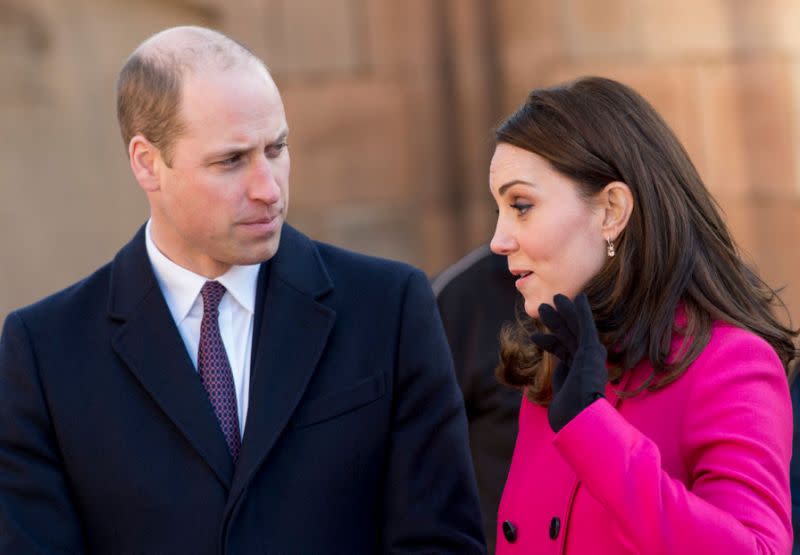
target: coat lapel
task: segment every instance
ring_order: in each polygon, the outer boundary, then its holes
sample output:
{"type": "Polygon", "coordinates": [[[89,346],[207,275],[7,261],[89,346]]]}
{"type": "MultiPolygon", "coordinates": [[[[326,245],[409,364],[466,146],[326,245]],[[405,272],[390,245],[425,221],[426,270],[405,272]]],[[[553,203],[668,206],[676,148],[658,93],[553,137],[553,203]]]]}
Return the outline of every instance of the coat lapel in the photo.
{"type": "Polygon", "coordinates": [[[178,429],[208,465],[226,488],[230,488],[233,466],[224,438],[200,380],[193,366],[155,278],[146,251],[143,227],[136,236],[117,256],[113,262],[109,311],[113,319],[122,321],[120,327],[112,342],[113,348],[166,416],[178,429]]]}
{"type": "Polygon", "coordinates": [[[317,300],[333,288],[315,245],[307,238],[289,226],[284,224],[279,251],[270,264],[270,268],[258,295],[256,320],[249,406],[243,443],[229,498],[229,506],[234,503],[275,444],[303,395],[327,341],[335,319],[335,312],[317,300]]]}

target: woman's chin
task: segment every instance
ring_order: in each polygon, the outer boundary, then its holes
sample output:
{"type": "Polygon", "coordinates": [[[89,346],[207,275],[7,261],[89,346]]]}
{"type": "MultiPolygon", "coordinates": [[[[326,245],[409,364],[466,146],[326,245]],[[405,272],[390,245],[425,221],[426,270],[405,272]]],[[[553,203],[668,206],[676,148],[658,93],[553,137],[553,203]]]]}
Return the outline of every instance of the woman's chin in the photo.
{"type": "Polygon", "coordinates": [[[538,300],[531,300],[529,301],[526,297],[524,305],[524,309],[527,315],[534,319],[539,319],[538,308],[542,301],[538,300]]]}

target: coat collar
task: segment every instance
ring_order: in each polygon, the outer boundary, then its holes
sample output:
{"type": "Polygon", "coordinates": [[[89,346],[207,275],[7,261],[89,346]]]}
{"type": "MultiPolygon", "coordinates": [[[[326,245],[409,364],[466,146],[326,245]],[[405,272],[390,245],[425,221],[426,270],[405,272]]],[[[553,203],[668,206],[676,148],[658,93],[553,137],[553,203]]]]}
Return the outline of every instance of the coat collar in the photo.
{"type": "Polygon", "coordinates": [[[333,283],[329,275],[315,243],[306,236],[287,224],[285,224],[282,230],[280,246],[271,264],[276,278],[295,289],[302,294],[315,298],[322,297],[333,289],[333,283]]]}
{"type": "Polygon", "coordinates": [[[315,243],[288,225],[284,225],[279,249],[272,261],[262,272],[259,281],[253,342],[253,360],[251,366],[250,401],[242,447],[228,504],[232,507],[275,445],[306,390],[322,353],[335,320],[335,311],[324,303],[324,297],[333,290],[333,284],[315,243]]]}
{"type": "Polygon", "coordinates": [[[335,312],[320,301],[334,287],[315,244],[309,239],[288,225],[284,225],[279,249],[272,261],[262,264],[257,292],[250,388],[250,403],[241,454],[235,472],[223,436],[206,395],[156,281],[146,251],[143,227],[112,261],[108,308],[111,318],[120,322],[120,327],[112,342],[114,349],[158,406],[208,464],[226,488],[231,488],[231,502],[238,497],[275,444],[304,393],[323,350],[335,318],[335,312]]]}
{"type": "Polygon", "coordinates": [[[230,487],[233,471],[233,465],[217,421],[200,380],[154,276],[145,245],[144,226],[136,235],[117,255],[112,263],[110,290],[108,307],[111,318],[121,323],[112,340],[113,348],[139,382],[170,421],[183,435],[210,467],[225,487],[230,487]]]}

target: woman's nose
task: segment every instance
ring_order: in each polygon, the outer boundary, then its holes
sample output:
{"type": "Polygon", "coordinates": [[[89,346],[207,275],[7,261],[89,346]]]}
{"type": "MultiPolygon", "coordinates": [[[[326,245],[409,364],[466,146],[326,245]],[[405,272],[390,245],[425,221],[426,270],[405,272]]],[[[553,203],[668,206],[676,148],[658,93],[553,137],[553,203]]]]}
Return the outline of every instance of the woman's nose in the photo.
{"type": "Polygon", "coordinates": [[[513,236],[505,231],[498,222],[496,229],[490,243],[490,250],[496,254],[507,256],[516,249],[517,243],[513,236]]]}

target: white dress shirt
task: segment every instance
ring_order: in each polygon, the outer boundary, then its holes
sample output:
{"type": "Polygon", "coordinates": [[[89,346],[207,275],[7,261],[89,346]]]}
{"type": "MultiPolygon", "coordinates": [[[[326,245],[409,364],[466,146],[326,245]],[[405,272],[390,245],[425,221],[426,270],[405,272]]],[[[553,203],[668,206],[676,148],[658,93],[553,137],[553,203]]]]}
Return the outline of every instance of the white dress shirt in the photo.
{"type": "MultiPolygon", "coordinates": [[[[240,433],[244,434],[249,397],[250,368],[257,278],[259,269],[257,265],[233,266],[224,274],[214,279],[226,287],[226,291],[219,305],[219,329],[232,371],[237,403],[240,433]]],[[[193,364],[196,370],[200,335],[200,327],[203,314],[203,301],[200,291],[207,278],[180,266],[166,257],[153,242],[151,235],[151,224],[149,220],[146,227],[146,248],[155,276],[193,364]]]]}

